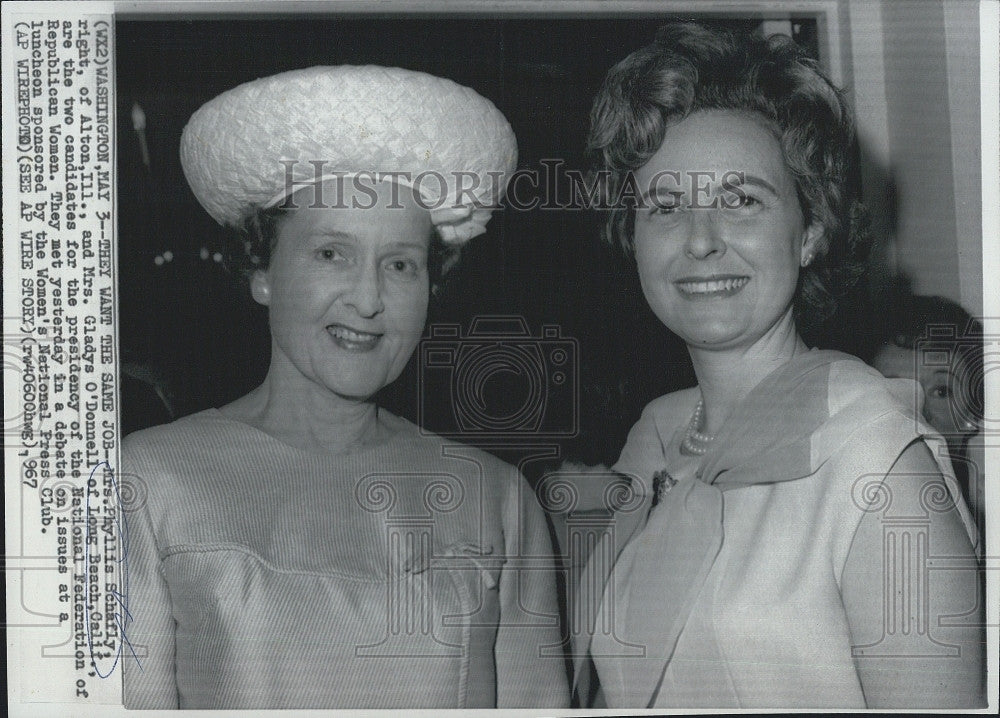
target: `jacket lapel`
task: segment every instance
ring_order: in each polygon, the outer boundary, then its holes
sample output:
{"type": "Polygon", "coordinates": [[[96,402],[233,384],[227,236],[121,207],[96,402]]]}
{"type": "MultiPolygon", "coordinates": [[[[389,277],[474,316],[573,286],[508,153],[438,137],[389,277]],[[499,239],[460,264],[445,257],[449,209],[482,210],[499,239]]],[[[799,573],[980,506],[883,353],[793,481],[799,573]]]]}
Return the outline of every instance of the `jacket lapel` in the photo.
{"type": "Polygon", "coordinates": [[[665,670],[703,584],[722,545],[722,494],[718,489],[692,478],[677,484],[665,493],[658,506],[651,512],[645,528],[634,540],[636,553],[631,574],[625,635],[631,637],[642,636],[647,649],[646,658],[629,662],[625,690],[627,695],[640,696],[647,707],[653,703],[665,670]]]}
{"type": "Polygon", "coordinates": [[[604,593],[614,565],[629,542],[641,533],[648,517],[651,496],[643,496],[638,506],[630,511],[616,511],[598,546],[611,541],[613,548],[613,561],[600,563],[592,553],[581,573],[573,607],[593,606],[595,610],[585,613],[587,622],[579,632],[571,633],[571,643],[574,664],[572,693],[580,702],[581,707],[585,707],[585,702],[593,690],[596,670],[590,657],[591,640],[596,629],[595,621],[602,609],[604,593]]]}

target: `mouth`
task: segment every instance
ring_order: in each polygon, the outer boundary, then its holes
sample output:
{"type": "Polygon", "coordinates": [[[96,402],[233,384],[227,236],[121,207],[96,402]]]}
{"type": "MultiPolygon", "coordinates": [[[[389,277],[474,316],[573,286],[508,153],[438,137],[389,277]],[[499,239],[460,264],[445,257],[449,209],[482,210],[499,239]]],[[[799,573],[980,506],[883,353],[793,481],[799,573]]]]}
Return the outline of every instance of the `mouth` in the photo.
{"type": "Polygon", "coordinates": [[[374,333],[356,330],[341,324],[331,324],[326,327],[326,331],[340,348],[350,351],[359,352],[370,351],[376,347],[383,335],[379,333],[374,333]]]}
{"type": "Polygon", "coordinates": [[[750,281],[750,277],[742,275],[729,275],[717,276],[683,278],[674,282],[681,294],[692,298],[703,297],[710,297],[731,296],[740,291],[750,281]]]}

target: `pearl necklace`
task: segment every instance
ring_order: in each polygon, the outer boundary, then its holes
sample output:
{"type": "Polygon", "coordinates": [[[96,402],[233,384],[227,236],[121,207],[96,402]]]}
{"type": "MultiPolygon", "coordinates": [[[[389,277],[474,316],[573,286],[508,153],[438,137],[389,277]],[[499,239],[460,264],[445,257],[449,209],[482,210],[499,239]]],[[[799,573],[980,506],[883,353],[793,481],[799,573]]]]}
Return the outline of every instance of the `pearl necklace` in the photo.
{"type": "Polygon", "coordinates": [[[682,441],[682,447],[691,454],[699,456],[704,455],[708,450],[717,436],[704,434],[700,430],[702,423],[704,410],[703,405],[703,399],[700,398],[696,406],[682,441]]]}

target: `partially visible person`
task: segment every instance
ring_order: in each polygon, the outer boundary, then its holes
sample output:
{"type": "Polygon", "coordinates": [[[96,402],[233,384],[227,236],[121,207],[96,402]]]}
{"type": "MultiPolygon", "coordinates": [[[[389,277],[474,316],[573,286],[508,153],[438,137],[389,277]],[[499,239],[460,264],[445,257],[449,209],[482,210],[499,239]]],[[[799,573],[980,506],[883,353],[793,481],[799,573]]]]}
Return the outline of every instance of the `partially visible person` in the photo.
{"type": "Polygon", "coordinates": [[[881,330],[871,362],[885,377],[904,377],[916,381],[920,389],[913,399],[921,409],[923,418],[940,433],[947,443],[948,452],[965,498],[977,521],[980,553],[985,529],[982,416],[984,404],[983,343],[983,326],[958,304],[943,297],[902,294],[880,305],[880,315],[876,320],[881,330]]]}

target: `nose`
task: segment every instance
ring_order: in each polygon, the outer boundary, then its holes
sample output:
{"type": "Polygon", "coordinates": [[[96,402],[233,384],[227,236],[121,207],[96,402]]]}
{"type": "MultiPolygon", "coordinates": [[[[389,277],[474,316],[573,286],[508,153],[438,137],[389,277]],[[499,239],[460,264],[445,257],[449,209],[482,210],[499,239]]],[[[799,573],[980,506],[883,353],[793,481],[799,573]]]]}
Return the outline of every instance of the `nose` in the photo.
{"type": "Polygon", "coordinates": [[[384,304],[382,296],[381,278],[376,263],[366,263],[360,266],[349,289],[345,293],[343,299],[346,304],[354,308],[361,317],[366,318],[374,317],[384,310],[384,304]]]}
{"type": "Polygon", "coordinates": [[[722,256],[726,250],[726,245],[716,219],[716,211],[702,208],[692,210],[692,219],[688,236],[686,241],[685,250],[689,257],[696,259],[705,259],[713,255],[722,256]]]}

